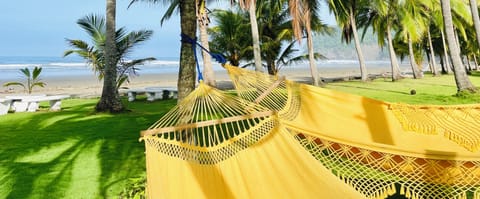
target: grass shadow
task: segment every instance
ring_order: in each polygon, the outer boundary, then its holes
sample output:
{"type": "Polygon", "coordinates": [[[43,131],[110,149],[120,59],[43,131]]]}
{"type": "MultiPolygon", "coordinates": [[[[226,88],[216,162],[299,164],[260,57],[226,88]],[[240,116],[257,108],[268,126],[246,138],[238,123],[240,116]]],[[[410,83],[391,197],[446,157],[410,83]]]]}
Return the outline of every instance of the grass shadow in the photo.
{"type": "Polygon", "coordinates": [[[144,144],[138,142],[139,132],[147,128],[177,102],[173,100],[154,102],[135,102],[127,104],[131,112],[113,115],[101,113],[97,114],[92,112],[97,100],[77,100],[73,99],[65,101],[63,110],[58,112],[43,111],[32,113],[13,113],[0,117],[0,143],[2,147],[0,151],[0,195],[10,198],[63,198],[67,197],[94,198],[111,198],[118,195],[129,178],[135,177],[145,172],[144,144]]]}
{"type": "Polygon", "coordinates": [[[393,90],[384,89],[372,88],[358,86],[346,85],[341,85],[338,84],[334,86],[342,87],[346,87],[360,89],[376,91],[380,91],[379,90],[392,93],[399,94],[410,95],[410,93],[406,92],[404,92],[393,90]]]}

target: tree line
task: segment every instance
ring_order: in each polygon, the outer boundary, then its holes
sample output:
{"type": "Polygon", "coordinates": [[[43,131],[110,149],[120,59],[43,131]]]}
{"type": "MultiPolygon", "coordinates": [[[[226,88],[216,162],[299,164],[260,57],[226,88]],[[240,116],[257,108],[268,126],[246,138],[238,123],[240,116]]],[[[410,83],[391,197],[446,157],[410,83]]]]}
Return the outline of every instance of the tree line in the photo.
{"type": "MultiPolygon", "coordinates": [[[[387,49],[391,67],[391,81],[403,79],[399,69],[398,58],[409,58],[414,78],[423,78],[422,63],[426,61],[434,76],[453,71],[458,92],[477,92],[477,88],[469,80],[468,73],[472,68],[470,63],[475,62],[476,69],[480,43],[480,25],[476,0],[402,0],[320,0],[248,0],[230,1],[231,8],[224,10],[208,10],[209,1],[203,0],[182,1],[176,0],[131,0],[130,5],[138,2],[149,3],[162,3],[168,7],[162,22],[178,12],[180,16],[180,25],[182,34],[195,39],[198,31],[201,45],[208,49],[222,53],[232,65],[254,66],[256,71],[263,71],[265,67],[269,74],[275,75],[281,67],[302,60],[308,60],[314,85],[322,85],[314,60],[325,58],[319,51],[315,52],[313,33],[331,34],[334,30],[322,22],[319,12],[332,12],[340,29],[342,42],[354,44],[363,82],[368,80],[367,71],[361,43],[369,29],[375,34],[378,47],[387,49]],[[308,52],[300,55],[296,52],[300,49],[295,49],[295,42],[306,42],[308,52]],[[327,3],[329,10],[320,10],[320,2],[327,3]],[[211,19],[215,20],[216,26],[208,27],[211,19]],[[440,62],[441,70],[436,62],[437,57],[440,62]]],[[[116,41],[115,16],[116,0],[106,0],[106,16],[104,45],[100,46],[101,52],[103,83],[102,96],[96,107],[97,111],[105,111],[118,112],[124,109],[117,92],[119,54],[116,41]]],[[[196,65],[192,48],[193,43],[181,42],[178,80],[178,95],[180,101],[195,88],[196,65]]],[[[215,79],[208,54],[204,53],[204,81],[215,87],[215,79]]]]}

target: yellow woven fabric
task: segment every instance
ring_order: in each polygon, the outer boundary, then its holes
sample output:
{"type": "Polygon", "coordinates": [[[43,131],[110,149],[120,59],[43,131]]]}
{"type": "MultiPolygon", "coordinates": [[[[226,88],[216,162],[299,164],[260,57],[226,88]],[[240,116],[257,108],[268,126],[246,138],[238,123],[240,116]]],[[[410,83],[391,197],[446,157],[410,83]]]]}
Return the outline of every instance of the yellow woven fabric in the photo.
{"type": "Polygon", "coordinates": [[[151,127],[142,133],[146,148],[147,170],[147,192],[149,198],[363,198],[384,198],[394,193],[400,193],[412,199],[429,198],[480,199],[480,152],[476,151],[476,138],[480,133],[477,129],[478,109],[476,105],[451,107],[435,106],[414,106],[399,104],[392,104],[344,93],[296,83],[276,77],[226,66],[236,87],[239,97],[224,93],[203,84],[151,127]]]}
{"type": "Polygon", "coordinates": [[[261,114],[264,110],[251,103],[247,102],[201,84],[193,93],[163,117],[149,129],[143,132],[146,149],[147,171],[147,197],[152,198],[220,198],[289,198],[347,198],[356,199],[365,197],[336,177],[311,156],[278,121],[275,115],[267,115],[261,114]],[[225,118],[237,118],[246,112],[233,112],[232,107],[247,111],[252,116],[233,121],[225,118]],[[189,123],[181,114],[185,108],[189,108],[188,115],[192,118],[189,123]],[[177,123],[172,129],[164,125],[177,123]],[[218,117],[206,117],[206,114],[218,117]],[[156,135],[147,135],[151,133],[160,133],[156,135]],[[225,111],[231,114],[226,117],[225,111]],[[213,140],[208,143],[204,140],[213,140]]]}
{"type": "MultiPolygon", "coordinates": [[[[312,155],[341,179],[369,198],[384,198],[393,193],[398,192],[410,198],[467,198],[480,198],[480,152],[472,152],[478,144],[476,140],[480,134],[480,125],[478,112],[480,105],[442,106],[418,106],[388,103],[363,97],[286,81],[285,86],[277,88],[290,96],[275,99],[288,102],[282,110],[291,113],[287,118],[279,114],[281,122],[312,155]]],[[[263,82],[251,78],[255,72],[228,67],[227,71],[236,71],[230,74],[242,74],[237,76],[236,89],[240,92],[253,82],[263,82]]],[[[275,110],[279,108],[266,103],[262,105],[275,110]]],[[[272,85],[272,80],[266,81],[266,85],[272,85]]],[[[240,97],[249,100],[247,96],[240,97]]]]}
{"type": "Polygon", "coordinates": [[[396,104],[391,104],[390,108],[397,117],[405,129],[417,132],[431,134],[441,133],[447,138],[455,142],[472,151],[477,151],[480,147],[480,135],[479,131],[480,127],[480,105],[477,104],[473,105],[438,106],[432,105],[418,105],[396,104]]]}
{"type": "MultiPolygon", "coordinates": [[[[227,159],[211,164],[204,164],[191,160],[185,160],[183,154],[188,153],[187,157],[200,156],[215,156],[215,151],[223,149],[204,147],[200,150],[194,147],[187,146],[182,143],[167,142],[173,151],[166,153],[158,148],[158,144],[165,144],[165,140],[157,137],[146,137],[147,179],[147,198],[175,198],[194,198],[198,199],[205,198],[211,199],[246,198],[283,198],[287,199],[296,198],[349,198],[353,199],[364,198],[361,194],[342,182],[334,176],[295,141],[285,130],[278,126],[264,136],[249,147],[239,151],[224,150],[224,153],[234,153],[227,159]],[[171,156],[171,152],[177,154],[176,156],[171,156]]],[[[245,132],[249,134],[255,132],[245,132]]]]}

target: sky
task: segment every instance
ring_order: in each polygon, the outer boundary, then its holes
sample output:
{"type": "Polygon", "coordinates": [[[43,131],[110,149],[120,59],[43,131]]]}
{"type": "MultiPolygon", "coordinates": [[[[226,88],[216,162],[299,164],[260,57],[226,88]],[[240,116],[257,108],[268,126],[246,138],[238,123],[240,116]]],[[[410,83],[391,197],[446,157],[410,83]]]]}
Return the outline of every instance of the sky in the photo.
{"type": "MultiPolygon", "coordinates": [[[[89,14],[97,14],[104,17],[106,0],[16,0],[14,1],[3,1],[0,7],[0,56],[62,56],[65,50],[70,49],[65,39],[80,39],[90,42],[88,36],[76,23],[77,20],[89,14]]],[[[160,26],[160,19],[164,12],[163,4],[136,3],[127,9],[130,0],[117,0],[117,28],[124,27],[129,31],[146,29],[155,31],[153,37],[133,51],[132,57],[144,56],[165,57],[178,57],[179,53],[179,42],[180,38],[179,17],[175,17],[160,26]]]]}
{"type": "MultiPolygon", "coordinates": [[[[96,14],[104,16],[106,0],[16,0],[14,1],[3,1],[0,7],[0,56],[43,56],[62,57],[65,50],[70,49],[65,39],[79,39],[90,42],[88,36],[76,23],[77,20],[89,14],[96,14]]],[[[180,25],[178,14],[173,17],[161,26],[160,20],[164,13],[165,4],[152,4],[140,2],[133,5],[127,9],[130,0],[117,0],[117,28],[124,27],[129,31],[145,29],[154,31],[152,38],[144,43],[134,50],[130,56],[135,58],[144,57],[179,57],[180,45],[180,25]]]]}

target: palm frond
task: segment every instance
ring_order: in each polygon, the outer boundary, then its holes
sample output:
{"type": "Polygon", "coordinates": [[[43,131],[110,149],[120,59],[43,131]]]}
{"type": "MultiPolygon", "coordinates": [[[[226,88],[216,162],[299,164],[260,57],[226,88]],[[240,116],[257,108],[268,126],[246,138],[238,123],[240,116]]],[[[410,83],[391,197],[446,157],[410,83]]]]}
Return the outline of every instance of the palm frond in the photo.
{"type": "Polygon", "coordinates": [[[96,41],[99,41],[104,40],[105,30],[106,32],[106,26],[105,19],[103,16],[93,15],[95,14],[90,14],[78,20],[77,23],[81,28],[85,30],[87,34],[96,41]]]}
{"type": "Polygon", "coordinates": [[[42,87],[42,88],[46,86],[46,83],[42,82],[36,82],[31,85],[32,89],[34,86],[38,86],[42,87]]]}
{"type": "Polygon", "coordinates": [[[24,88],[25,89],[26,89],[25,85],[23,83],[17,82],[7,82],[3,84],[4,87],[13,86],[20,86],[24,88]]]}
{"type": "Polygon", "coordinates": [[[28,79],[31,75],[30,70],[26,67],[27,68],[20,69],[21,73],[25,75],[24,76],[28,77],[28,79]]]}
{"type": "Polygon", "coordinates": [[[37,79],[42,71],[42,67],[35,67],[33,70],[32,75],[32,79],[35,80],[37,79]]]}

